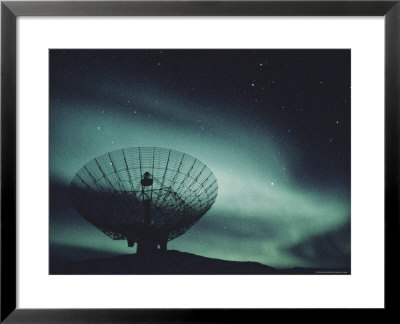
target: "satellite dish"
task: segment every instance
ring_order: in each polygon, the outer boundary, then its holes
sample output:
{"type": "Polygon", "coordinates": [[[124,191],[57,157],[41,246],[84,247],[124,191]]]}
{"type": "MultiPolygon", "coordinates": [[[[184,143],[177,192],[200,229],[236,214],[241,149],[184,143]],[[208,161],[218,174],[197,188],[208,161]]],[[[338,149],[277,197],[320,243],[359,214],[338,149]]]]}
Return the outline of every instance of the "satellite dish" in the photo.
{"type": "Polygon", "coordinates": [[[159,248],[165,250],[167,246],[167,242],[183,234],[208,211],[216,200],[218,189],[216,178],[207,166],[192,156],[174,150],[154,147],[133,147],[110,152],[93,159],[82,167],[73,178],[70,188],[70,197],[73,206],[79,214],[114,240],[127,240],[129,247],[138,242],[137,254],[153,252],[159,248]]]}

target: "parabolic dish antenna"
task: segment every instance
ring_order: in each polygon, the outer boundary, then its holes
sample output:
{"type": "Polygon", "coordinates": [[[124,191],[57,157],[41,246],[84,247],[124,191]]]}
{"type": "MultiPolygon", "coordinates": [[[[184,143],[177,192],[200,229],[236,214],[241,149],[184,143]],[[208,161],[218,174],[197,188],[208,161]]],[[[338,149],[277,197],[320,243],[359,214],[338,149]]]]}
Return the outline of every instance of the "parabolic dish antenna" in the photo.
{"type": "Polygon", "coordinates": [[[152,147],[133,147],[110,152],[93,159],[82,167],[76,174],[71,182],[70,195],[73,206],[79,214],[114,240],[128,240],[128,247],[138,243],[137,253],[147,253],[156,250],[159,246],[161,250],[166,250],[167,242],[183,234],[211,208],[217,197],[218,187],[216,178],[207,166],[192,156],[174,150],[152,147]]]}

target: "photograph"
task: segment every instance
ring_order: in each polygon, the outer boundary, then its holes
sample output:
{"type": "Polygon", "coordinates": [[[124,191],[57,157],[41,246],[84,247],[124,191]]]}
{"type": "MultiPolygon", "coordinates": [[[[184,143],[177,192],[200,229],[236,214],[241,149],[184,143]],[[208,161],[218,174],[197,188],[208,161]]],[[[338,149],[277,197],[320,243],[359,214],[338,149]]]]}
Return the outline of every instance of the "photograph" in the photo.
{"type": "Polygon", "coordinates": [[[328,49],[78,49],[57,48],[48,50],[49,60],[49,275],[351,275],[351,49],[328,49]]]}

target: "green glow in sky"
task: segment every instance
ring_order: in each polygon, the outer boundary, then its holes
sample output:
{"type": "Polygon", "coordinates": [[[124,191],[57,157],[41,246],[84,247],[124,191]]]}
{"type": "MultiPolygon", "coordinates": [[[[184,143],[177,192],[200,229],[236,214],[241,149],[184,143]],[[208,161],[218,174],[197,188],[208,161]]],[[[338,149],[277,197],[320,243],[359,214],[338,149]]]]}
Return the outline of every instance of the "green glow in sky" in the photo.
{"type": "MultiPolygon", "coordinates": [[[[79,168],[90,159],[109,151],[132,146],[153,146],[170,148],[193,155],[205,163],[214,173],[218,180],[219,192],[216,202],[210,211],[188,233],[169,243],[169,248],[222,259],[260,262],[274,266],[316,266],[290,254],[287,249],[309,237],[334,230],[349,221],[350,205],[340,194],[317,188],[304,188],[293,182],[290,175],[290,165],[296,162],[288,158],[292,149],[288,144],[283,151],[274,143],[268,141],[255,130],[248,130],[245,123],[216,118],[208,121],[206,133],[194,124],[207,120],[207,113],[191,116],[189,107],[179,102],[157,100],[159,105],[182,123],[182,127],[172,129],[154,116],[158,108],[148,109],[155,102],[150,97],[145,109],[134,108],[130,114],[124,114],[103,105],[95,107],[55,103],[58,107],[52,112],[51,145],[51,177],[67,184],[79,168]],[[179,114],[173,114],[175,106],[179,114]]],[[[52,241],[61,244],[108,250],[120,253],[131,252],[122,241],[114,242],[83,220],[78,223],[75,215],[71,224],[66,221],[60,226],[52,226],[52,241]]],[[[68,209],[63,220],[75,211],[68,209]]],[[[135,101],[135,95],[130,100],[135,101]]]]}
{"type": "MultiPolygon", "coordinates": [[[[337,160],[349,153],[336,142],[338,136],[324,133],[323,123],[328,123],[340,135],[340,127],[346,123],[345,117],[339,120],[336,107],[326,108],[333,101],[327,94],[338,97],[336,92],[322,89],[330,83],[301,76],[305,68],[283,63],[277,76],[294,66],[289,78],[282,79],[280,89],[269,92],[288,100],[293,97],[293,114],[286,120],[287,105],[259,99],[262,91],[259,79],[231,80],[238,89],[245,87],[236,101],[233,96],[238,90],[232,91],[232,96],[219,95],[219,91],[227,93],[230,87],[218,83],[224,76],[221,71],[212,87],[201,79],[196,81],[196,75],[189,73],[197,84],[187,91],[181,90],[192,80],[175,78],[177,85],[168,86],[169,71],[159,76],[140,61],[137,66],[137,76],[119,66],[102,66],[94,59],[95,68],[91,73],[92,63],[79,65],[78,56],[64,62],[65,53],[59,53],[52,67],[59,69],[54,73],[50,101],[50,176],[51,188],[50,229],[50,250],[57,251],[65,259],[81,259],[93,257],[88,251],[99,251],[122,254],[135,252],[123,241],[113,241],[76,213],[72,208],[67,195],[69,184],[76,172],[87,162],[100,155],[118,149],[140,146],[153,146],[177,150],[191,155],[207,165],[217,178],[219,187],[216,202],[206,215],[185,234],[169,243],[168,248],[226,260],[255,261],[275,267],[350,267],[350,192],[348,170],[338,171],[334,168],[336,161],[321,155],[321,152],[331,152],[328,146],[335,144],[338,151],[337,160]],[[309,108],[302,102],[312,102],[315,106],[313,112],[325,109],[319,120],[315,114],[305,115],[297,128],[310,137],[299,141],[292,125],[309,108]],[[299,79],[315,84],[315,99],[304,90],[299,79]],[[314,174],[314,164],[319,161],[333,170],[331,176],[320,167],[314,174]],[[194,95],[201,86],[211,95],[194,95]],[[249,91],[257,91],[255,98],[247,102],[249,91]],[[68,248],[85,251],[81,253],[67,252],[68,248]],[[302,177],[300,170],[307,170],[307,177],[302,177]],[[268,116],[271,111],[277,111],[274,118],[268,116]]],[[[265,54],[268,59],[252,65],[257,73],[262,73],[269,66],[266,62],[275,59],[278,65],[283,54],[269,57],[265,54]]],[[[236,67],[242,69],[232,54],[232,65],[226,67],[226,74],[236,67]]],[[[264,86],[276,87],[276,78],[268,78],[264,86]]],[[[306,64],[312,66],[313,62],[304,55],[306,64]]],[[[155,61],[154,70],[164,67],[155,61]]],[[[91,62],[91,56],[83,56],[87,62],[91,62]]],[[[195,69],[191,61],[186,67],[195,69]]],[[[245,73],[241,70],[237,73],[240,78],[245,73]]],[[[348,98],[341,103],[348,105],[348,98]]],[[[319,71],[313,69],[312,76],[319,71]]]]}

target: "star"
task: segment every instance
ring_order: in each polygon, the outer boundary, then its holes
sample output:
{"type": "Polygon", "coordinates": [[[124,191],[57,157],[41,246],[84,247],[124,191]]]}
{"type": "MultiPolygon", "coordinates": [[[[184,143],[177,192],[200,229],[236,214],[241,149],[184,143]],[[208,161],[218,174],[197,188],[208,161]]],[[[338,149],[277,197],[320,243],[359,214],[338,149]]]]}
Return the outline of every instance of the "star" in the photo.
{"type": "Polygon", "coordinates": [[[274,182],[271,182],[270,185],[273,186],[274,186],[274,182]]]}
{"type": "Polygon", "coordinates": [[[99,126],[98,125],[97,130],[100,131],[101,127],[99,126]]]}

